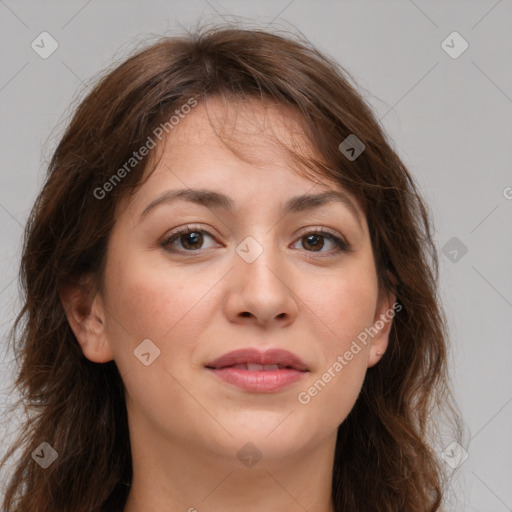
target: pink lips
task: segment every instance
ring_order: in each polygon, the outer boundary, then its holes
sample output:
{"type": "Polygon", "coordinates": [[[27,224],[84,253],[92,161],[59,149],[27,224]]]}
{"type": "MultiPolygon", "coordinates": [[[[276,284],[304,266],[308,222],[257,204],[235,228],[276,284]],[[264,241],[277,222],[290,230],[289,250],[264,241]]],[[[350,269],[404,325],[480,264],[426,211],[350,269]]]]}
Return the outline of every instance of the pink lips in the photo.
{"type": "Polygon", "coordinates": [[[253,392],[270,392],[280,390],[296,382],[309,372],[306,366],[297,356],[288,351],[280,349],[271,349],[264,352],[250,348],[234,351],[226,354],[207,364],[206,367],[222,380],[245,390],[253,392]]]}

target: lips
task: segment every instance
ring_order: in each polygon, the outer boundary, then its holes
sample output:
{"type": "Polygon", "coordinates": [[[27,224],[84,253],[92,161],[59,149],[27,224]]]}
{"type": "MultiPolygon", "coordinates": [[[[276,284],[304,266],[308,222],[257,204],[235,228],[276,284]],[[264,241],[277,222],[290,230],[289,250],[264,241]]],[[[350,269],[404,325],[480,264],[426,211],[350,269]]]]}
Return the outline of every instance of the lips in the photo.
{"type": "Polygon", "coordinates": [[[304,362],[297,356],[288,351],[280,349],[273,349],[262,352],[255,349],[243,349],[228,353],[210,362],[206,366],[215,376],[228,384],[253,393],[263,393],[279,391],[301,380],[309,371],[304,362]]]}
{"type": "Polygon", "coordinates": [[[238,366],[241,369],[245,369],[249,371],[265,371],[283,369],[294,369],[300,371],[308,371],[307,367],[303,361],[297,356],[290,352],[282,349],[271,349],[264,352],[248,348],[230,352],[205,365],[209,368],[214,369],[219,369],[238,366]]]}

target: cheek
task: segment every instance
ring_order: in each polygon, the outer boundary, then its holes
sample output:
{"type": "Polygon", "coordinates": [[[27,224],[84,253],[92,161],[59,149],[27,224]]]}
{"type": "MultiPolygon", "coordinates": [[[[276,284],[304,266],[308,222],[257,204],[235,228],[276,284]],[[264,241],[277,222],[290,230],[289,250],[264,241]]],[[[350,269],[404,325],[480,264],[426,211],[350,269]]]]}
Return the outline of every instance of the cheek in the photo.
{"type": "Polygon", "coordinates": [[[333,351],[344,351],[361,332],[372,325],[377,305],[378,295],[377,277],[373,269],[368,263],[364,265],[356,265],[346,269],[334,278],[326,279],[313,293],[311,288],[307,295],[309,300],[305,301],[316,314],[319,322],[318,326],[324,334],[321,338],[325,340],[324,348],[326,353],[332,355],[333,351]]]}
{"type": "Polygon", "coordinates": [[[313,376],[298,396],[299,408],[304,408],[304,413],[314,429],[319,428],[326,433],[331,432],[339,426],[346,418],[352,409],[359,395],[366,373],[365,358],[362,351],[346,364],[335,363],[336,359],[323,372],[313,376]]]}
{"type": "Polygon", "coordinates": [[[325,283],[308,304],[316,314],[317,320],[315,331],[322,334],[318,336],[317,341],[320,350],[322,363],[301,390],[298,400],[302,407],[314,409],[316,414],[311,413],[310,417],[318,416],[318,423],[324,423],[325,428],[334,428],[344,420],[352,408],[358,396],[366,374],[369,351],[369,344],[364,342],[364,338],[357,338],[373,323],[378,294],[377,279],[372,267],[367,265],[348,270],[336,279],[325,283]]]}
{"type": "MultiPolygon", "coordinates": [[[[125,384],[127,403],[137,415],[141,412],[156,428],[165,429],[176,421],[174,410],[180,409],[180,423],[194,422],[194,417],[204,413],[182,388],[189,375],[182,375],[179,370],[189,366],[197,344],[211,316],[208,310],[208,290],[212,289],[219,278],[211,275],[199,277],[179,269],[165,268],[138,261],[133,257],[116,261],[112,257],[112,267],[106,271],[111,277],[108,286],[108,313],[111,318],[107,335],[112,344],[116,362],[125,384]],[[161,352],[147,367],[135,356],[134,352],[145,339],[151,340],[161,352]],[[116,272],[111,271],[116,264],[116,272]]],[[[187,382],[186,389],[191,387],[187,382]]]]}
{"type": "MultiPolygon", "coordinates": [[[[370,283],[365,292],[360,284],[351,288],[347,287],[342,290],[328,290],[330,306],[322,318],[323,335],[317,338],[318,347],[321,352],[321,363],[301,389],[297,398],[302,407],[309,408],[308,416],[314,423],[316,428],[320,428],[326,432],[339,426],[345,419],[354,405],[360,392],[366,374],[370,345],[358,337],[372,324],[376,300],[376,293],[370,283]]],[[[319,324],[317,332],[322,331],[319,324]]]]}
{"type": "Polygon", "coordinates": [[[112,343],[116,361],[125,370],[139,364],[133,353],[137,346],[145,339],[150,339],[160,350],[159,362],[170,369],[180,367],[179,361],[189,362],[197,348],[198,340],[202,339],[216,309],[212,304],[216,285],[220,284],[223,273],[193,271],[191,267],[172,267],[160,258],[148,258],[148,254],[133,255],[123,258],[118,257],[114,254],[106,268],[106,275],[111,277],[107,287],[108,292],[106,305],[109,314],[114,320],[109,323],[108,336],[112,343]]]}
{"type": "Polygon", "coordinates": [[[121,259],[113,257],[112,262],[106,273],[110,276],[108,302],[111,308],[111,312],[127,330],[135,336],[151,338],[151,336],[162,341],[165,336],[173,336],[174,331],[183,329],[191,325],[186,320],[191,311],[204,295],[210,280],[198,279],[194,274],[178,268],[173,269],[170,265],[164,268],[161,263],[156,265],[152,263],[152,258],[142,255],[141,256],[121,259]],[[115,272],[111,271],[115,266],[115,272]]]}

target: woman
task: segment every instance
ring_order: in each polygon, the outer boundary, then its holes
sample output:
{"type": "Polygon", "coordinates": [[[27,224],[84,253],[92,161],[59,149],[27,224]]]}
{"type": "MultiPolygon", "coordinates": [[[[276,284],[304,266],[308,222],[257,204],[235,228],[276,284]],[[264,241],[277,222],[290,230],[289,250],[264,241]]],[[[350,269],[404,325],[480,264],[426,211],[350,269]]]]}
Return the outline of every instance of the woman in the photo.
{"type": "Polygon", "coordinates": [[[25,302],[11,334],[22,364],[16,383],[31,414],[15,447],[25,450],[10,480],[3,506],[5,512],[52,511],[242,510],[255,511],[441,511],[445,476],[433,446],[437,411],[453,411],[447,384],[445,320],[436,298],[437,263],[428,213],[406,168],[390,146],[368,106],[348,81],[342,68],[301,39],[261,31],[220,27],[181,37],[164,38],[111,70],[80,104],[51,160],[48,176],[27,224],[21,272],[25,302]]]}

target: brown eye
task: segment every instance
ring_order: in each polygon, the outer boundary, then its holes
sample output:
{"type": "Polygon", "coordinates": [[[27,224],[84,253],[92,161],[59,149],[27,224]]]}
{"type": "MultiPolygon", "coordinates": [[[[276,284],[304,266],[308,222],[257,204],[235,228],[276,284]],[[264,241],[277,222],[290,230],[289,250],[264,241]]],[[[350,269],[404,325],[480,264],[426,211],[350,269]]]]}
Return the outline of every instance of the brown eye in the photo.
{"type": "Polygon", "coordinates": [[[203,241],[203,237],[202,233],[195,231],[189,233],[183,234],[178,237],[184,248],[194,250],[199,249],[198,245],[202,245],[203,241]]]}
{"type": "Polygon", "coordinates": [[[191,227],[185,227],[167,237],[162,243],[162,247],[171,252],[190,252],[197,251],[204,248],[203,246],[205,242],[205,237],[213,239],[213,235],[202,229],[198,229],[191,227]]]}
{"type": "MultiPolygon", "coordinates": [[[[186,226],[170,234],[162,243],[162,247],[169,252],[178,253],[186,253],[199,252],[203,249],[210,249],[212,245],[204,247],[207,238],[214,240],[214,236],[207,231],[193,226],[186,226]]],[[[301,236],[296,243],[301,242],[302,249],[312,253],[317,253],[321,256],[329,256],[341,252],[351,252],[350,245],[342,238],[322,228],[312,231],[301,236]],[[327,250],[324,249],[327,242],[327,250]],[[328,248],[331,243],[331,249],[328,248]]]]}
{"type": "Polygon", "coordinates": [[[340,252],[351,252],[350,245],[345,240],[329,231],[327,231],[323,228],[313,231],[311,231],[301,236],[300,239],[302,248],[309,252],[315,252],[321,254],[322,256],[340,252]],[[327,250],[323,250],[327,242],[327,250]],[[329,242],[331,244],[331,248],[329,251],[329,242]]]}
{"type": "Polygon", "coordinates": [[[314,251],[318,251],[322,249],[324,245],[323,238],[325,238],[321,235],[315,234],[312,234],[302,237],[303,244],[302,244],[305,249],[310,248],[314,251]],[[305,244],[304,240],[306,240],[305,244]]]}

